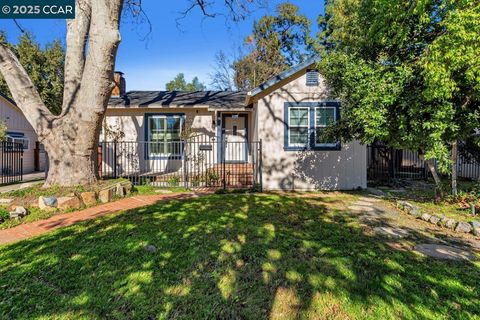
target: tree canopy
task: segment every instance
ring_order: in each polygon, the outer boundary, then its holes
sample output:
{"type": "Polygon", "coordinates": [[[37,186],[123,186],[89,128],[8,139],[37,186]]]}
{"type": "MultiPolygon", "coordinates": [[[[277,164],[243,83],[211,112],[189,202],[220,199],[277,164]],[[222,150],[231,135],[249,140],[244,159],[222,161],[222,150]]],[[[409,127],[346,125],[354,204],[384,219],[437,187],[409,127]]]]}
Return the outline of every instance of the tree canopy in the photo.
{"type": "Polygon", "coordinates": [[[347,140],[358,138],[365,144],[379,140],[393,147],[421,150],[426,159],[437,159],[441,170],[447,172],[450,166],[449,153],[450,142],[465,139],[473,134],[480,124],[480,10],[480,3],[476,1],[460,0],[445,1],[437,0],[412,1],[408,0],[390,1],[368,0],[339,0],[326,3],[326,15],[320,20],[322,24],[321,41],[325,54],[319,66],[332,90],[332,94],[343,101],[342,119],[334,132],[347,140]]]}
{"type": "Polygon", "coordinates": [[[186,91],[190,92],[197,91],[203,91],[207,88],[206,87],[203,83],[202,84],[196,75],[189,84],[186,82],[185,77],[183,73],[179,73],[175,78],[166,84],[166,89],[169,91],[186,91]]]}
{"type": "MultiPolygon", "coordinates": [[[[62,106],[64,81],[64,70],[65,52],[63,47],[58,40],[48,44],[42,48],[30,33],[24,33],[19,38],[17,44],[9,44],[10,48],[16,55],[37,88],[42,99],[49,110],[55,114],[59,114],[62,106]]],[[[5,80],[0,73],[0,91],[9,98],[13,98],[5,80]]],[[[5,34],[0,34],[0,42],[5,42],[6,38],[5,34]]]]}
{"type": "Polygon", "coordinates": [[[252,34],[245,41],[245,45],[248,53],[233,63],[233,68],[235,72],[234,81],[237,88],[241,90],[246,90],[251,89],[259,85],[275,75],[296,64],[303,62],[308,55],[312,53],[314,41],[310,35],[310,29],[311,21],[304,15],[299,13],[299,7],[287,2],[277,6],[275,15],[266,15],[254,23],[252,34]]]}

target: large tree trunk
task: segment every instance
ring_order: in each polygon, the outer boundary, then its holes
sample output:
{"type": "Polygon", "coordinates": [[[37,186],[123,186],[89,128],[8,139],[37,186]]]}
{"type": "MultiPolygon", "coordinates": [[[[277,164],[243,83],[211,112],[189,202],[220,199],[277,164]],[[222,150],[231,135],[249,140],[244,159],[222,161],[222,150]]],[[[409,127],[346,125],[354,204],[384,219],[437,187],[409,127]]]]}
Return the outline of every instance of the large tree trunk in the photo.
{"type": "Polygon", "coordinates": [[[123,0],[76,0],[76,18],[67,22],[67,42],[65,62],[65,83],[62,113],[58,116],[53,115],[45,106],[30,78],[14,54],[6,44],[0,43],[0,70],[7,83],[16,103],[35,130],[48,153],[49,169],[45,186],[56,185],[67,186],[91,184],[96,182],[98,177],[97,171],[96,154],[99,133],[113,85],[113,76],[116,53],[120,40],[119,23],[123,0]]]}
{"type": "Polygon", "coordinates": [[[101,117],[97,117],[97,121],[83,121],[80,119],[73,121],[67,118],[63,118],[54,122],[52,133],[43,139],[43,143],[48,156],[48,171],[45,186],[58,185],[66,186],[77,185],[83,185],[96,183],[98,179],[97,155],[99,130],[101,122],[101,117]]]}

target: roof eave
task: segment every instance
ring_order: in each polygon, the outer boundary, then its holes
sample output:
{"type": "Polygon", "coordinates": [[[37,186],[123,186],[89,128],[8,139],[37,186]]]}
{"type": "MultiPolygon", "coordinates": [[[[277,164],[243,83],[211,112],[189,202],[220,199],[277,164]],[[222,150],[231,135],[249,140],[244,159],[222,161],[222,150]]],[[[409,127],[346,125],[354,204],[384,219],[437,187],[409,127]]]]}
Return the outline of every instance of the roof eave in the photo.
{"type": "Polygon", "coordinates": [[[258,95],[278,83],[303,70],[319,62],[321,57],[317,55],[308,59],[304,62],[293,67],[271,78],[262,84],[252,90],[247,92],[246,101],[247,106],[254,97],[258,95]]]}

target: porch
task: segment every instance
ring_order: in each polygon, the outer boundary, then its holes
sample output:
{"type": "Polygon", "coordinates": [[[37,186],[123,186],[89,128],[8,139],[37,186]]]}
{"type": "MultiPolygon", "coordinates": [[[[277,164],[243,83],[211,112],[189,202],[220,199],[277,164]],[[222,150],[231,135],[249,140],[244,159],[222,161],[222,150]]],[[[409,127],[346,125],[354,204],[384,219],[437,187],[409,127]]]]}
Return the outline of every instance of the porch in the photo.
{"type": "Polygon", "coordinates": [[[261,141],[249,141],[245,139],[228,139],[228,135],[223,134],[220,138],[200,135],[169,142],[135,141],[108,141],[100,143],[98,153],[99,175],[104,178],[114,178],[123,177],[129,179],[135,184],[149,184],[160,187],[209,188],[238,188],[242,189],[253,188],[261,188],[261,168],[262,146],[261,141]]]}

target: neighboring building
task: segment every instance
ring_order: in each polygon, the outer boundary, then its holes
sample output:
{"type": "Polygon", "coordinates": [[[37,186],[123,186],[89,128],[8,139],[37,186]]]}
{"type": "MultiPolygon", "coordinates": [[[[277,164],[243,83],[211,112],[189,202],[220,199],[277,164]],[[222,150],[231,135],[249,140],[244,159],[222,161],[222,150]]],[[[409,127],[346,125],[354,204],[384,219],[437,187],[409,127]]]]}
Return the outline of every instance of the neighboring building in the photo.
{"type": "MultiPolygon", "coordinates": [[[[328,190],[366,188],[367,182],[366,147],[357,142],[323,141],[320,134],[324,128],[338,120],[341,115],[341,104],[331,97],[323,79],[316,69],[317,57],[280,74],[250,92],[211,91],[199,92],[139,91],[125,92],[125,80],[120,72],[115,75],[117,86],[109,103],[100,141],[132,141],[138,146],[123,150],[124,160],[120,166],[144,174],[168,175],[175,171],[184,170],[183,144],[178,142],[185,133],[198,139],[213,142],[209,144],[197,144],[198,150],[209,150],[208,155],[201,156],[201,161],[206,162],[213,168],[222,162],[237,166],[252,163],[254,168],[262,168],[260,175],[264,189],[301,190],[323,189],[328,190]],[[255,148],[261,139],[263,147],[260,154],[255,148]],[[262,154],[261,162],[258,155],[262,154]]],[[[251,166],[243,166],[241,170],[250,170],[251,166]]]]}
{"type": "Polygon", "coordinates": [[[24,152],[23,155],[23,173],[30,173],[36,171],[43,171],[45,167],[45,153],[40,151],[35,151],[38,139],[36,133],[23,114],[13,101],[0,93],[0,121],[3,121],[6,125],[7,130],[6,133],[6,140],[15,142],[22,143],[24,152]]]}

